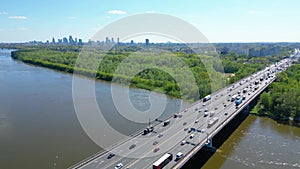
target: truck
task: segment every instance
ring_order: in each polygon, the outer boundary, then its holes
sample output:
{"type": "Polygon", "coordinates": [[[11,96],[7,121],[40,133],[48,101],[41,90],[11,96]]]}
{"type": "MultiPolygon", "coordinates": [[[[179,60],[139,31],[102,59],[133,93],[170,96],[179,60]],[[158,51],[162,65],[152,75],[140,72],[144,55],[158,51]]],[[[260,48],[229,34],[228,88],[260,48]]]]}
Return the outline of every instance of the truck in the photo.
{"type": "Polygon", "coordinates": [[[153,131],[154,127],[153,129],[153,126],[148,126],[150,127],[145,128],[143,134],[144,135],[145,135],[153,131]]]}
{"type": "Polygon", "coordinates": [[[242,98],[238,98],[235,102],[236,106],[239,106],[242,102],[242,98]]]}
{"type": "Polygon", "coordinates": [[[209,128],[214,125],[214,124],[218,122],[219,118],[217,117],[213,118],[213,119],[209,121],[208,125],[208,129],[209,128]]]}
{"type": "Polygon", "coordinates": [[[204,97],[203,102],[205,102],[211,99],[211,95],[208,95],[204,97]]]}
{"type": "Polygon", "coordinates": [[[168,126],[166,125],[170,124],[170,120],[167,120],[163,122],[163,126],[168,126]]]}

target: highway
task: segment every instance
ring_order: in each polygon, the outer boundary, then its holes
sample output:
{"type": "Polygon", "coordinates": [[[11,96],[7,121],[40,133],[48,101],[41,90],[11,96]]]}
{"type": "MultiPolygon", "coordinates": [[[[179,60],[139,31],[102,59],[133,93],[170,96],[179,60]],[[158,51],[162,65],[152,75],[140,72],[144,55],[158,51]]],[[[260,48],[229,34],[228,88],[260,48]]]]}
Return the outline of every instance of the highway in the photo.
{"type": "Polygon", "coordinates": [[[168,163],[164,168],[180,168],[188,159],[187,154],[193,155],[196,146],[198,152],[198,149],[205,145],[208,136],[211,138],[240,111],[276,78],[276,73],[282,71],[291,64],[289,59],[285,59],[279,63],[270,66],[223,89],[211,94],[211,99],[205,102],[202,99],[196,102],[190,107],[178,113],[183,116],[169,118],[170,124],[163,126],[163,122],[154,126],[154,131],[149,133],[146,135],[139,134],[135,137],[126,141],[116,146],[109,151],[87,159],[69,168],[96,169],[94,168],[109,169],[114,169],[118,163],[122,163],[123,167],[122,168],[138,169],[145,168],[152,168],[153,163],[166,153],[173,153],[173,160],[168,163]],[[239,95],[240,98],[245,97],[240,105],[236,106],[235,100],[231,100],[233,95],[239,95]],[[176,161],[175,159],[178,152],[182,153],[187,157],[176,161]],[[209,121],[217,117],[218,121],[210,127],[208,127],[209,121]],[[110,153],[116,154],[114,157],[108,158],[110,153]],[[195,131],[190,131],[191,127],[197,130],[195,131]],[[208,112],[208,116],[204,116],[205,112],[208,112]],[[259,84],[255,85],[258,80],[259,84]],[[190,138],[193,133],[194,137],[190,138]],[[247,91],[242,91],[247,88],[247,91]],[[183,140],[185,143],[181,144],[183,140]]]}

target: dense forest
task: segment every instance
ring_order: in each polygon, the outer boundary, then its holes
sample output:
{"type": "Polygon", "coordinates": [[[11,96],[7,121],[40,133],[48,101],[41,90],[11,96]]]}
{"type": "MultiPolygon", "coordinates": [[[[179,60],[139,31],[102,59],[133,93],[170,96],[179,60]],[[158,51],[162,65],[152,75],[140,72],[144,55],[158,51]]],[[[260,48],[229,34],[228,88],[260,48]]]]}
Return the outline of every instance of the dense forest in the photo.
{"type": "Polygon", "coordinates": [[[300,64],[295,64],[289,68],[285,71],[277,75],[276,81],[272,83],[269,87],[268,91],[263,92],[260,96],[259,102],[255,107],[253,111],[258,114],[268,116],[279,121],[287,121],[290,119],[294,119],[295,121],[299,121],[300,115],[300,64]]]}
{"type": "Polygon", "coordinates": [[[156,47],[142,48],[138,46],[116,46],[110,50],[106,50],[91,46],[83,49],[81,47],[57,45],[43,45],[28,47],[12,52],[12,57],[27,63],[41,66],[66,72],[79,74],[103,80],[127,84],[131,86],[164,93],[176,97],[192,101],[198,100],[208,94],[255,72],[276,61],[280,60],[284,56],[249,57],[246,55],[238,55],[232,52],[228,53],[217,53],[219,57],[180,51],[171,52],[164,50],[158,50],[156,47]]]}

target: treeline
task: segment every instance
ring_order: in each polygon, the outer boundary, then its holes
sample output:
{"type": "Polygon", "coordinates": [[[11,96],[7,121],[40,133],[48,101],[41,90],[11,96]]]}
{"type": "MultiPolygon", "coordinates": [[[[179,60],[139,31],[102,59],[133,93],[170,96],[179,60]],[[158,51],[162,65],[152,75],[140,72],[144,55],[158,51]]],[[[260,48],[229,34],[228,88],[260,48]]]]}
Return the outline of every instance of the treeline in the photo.
{"type": "Polygon", "coordinates": [[[259,102],[254,109],[254,112],[260,114],[258,115],[263,115],[268,116],[276,120],[284,122],[290,119],[294,119],[294,120],[299,122],[300,118],[300,65],[298,64],[293,65],[285,71],[277,75],[276,81],[271,84],[268,91],[263,92],[260,96],[259,102]]]}
{"type": "Polygon", "coordinates": [[[66,72],[80,74],[86,76],[103,80],[127,84],[131,86],[165,93],[172,96],[194,101],[218,89],[222,88],[227,84],[232,83],[261,69],[275,61],[281,59],[274,56],[270,57],[249,58],[247,55],[239,55],[232,53],[220,55],[221,61],[214,56],[203,55],[199,55],[188,52],[186,53],[180,51],[172,52],[160,51],[154,48],[141,50],[139,46],[118,46],[109,51],[104,50],[91,46],[84,49],[74,46],[52,46],[42,45],[36,46],[24,47],[17,51],[12,52],[12,58],[20,60],[24,62],[66,72]],[[224,73],[231,75],[224,77],[224,73]]]}

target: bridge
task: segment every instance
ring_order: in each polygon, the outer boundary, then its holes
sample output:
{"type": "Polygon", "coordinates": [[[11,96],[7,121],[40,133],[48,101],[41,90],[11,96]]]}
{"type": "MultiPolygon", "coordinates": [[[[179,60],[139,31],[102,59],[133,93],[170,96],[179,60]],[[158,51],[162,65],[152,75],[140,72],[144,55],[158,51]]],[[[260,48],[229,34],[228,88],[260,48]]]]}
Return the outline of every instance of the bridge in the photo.
{"type": "MultiPolygon", "coordinates": [[[[114,146],[110,150],[96,154],[70,167],[72,169],[97,169],[95,168],[108,169],[112,168],[140,169],[145,168],[150,169],[154,168],[153,163],[165,163],[164,168],[168,169],[173,168],[180,168],[203,147],[213,147],[212,142],[213,137],[225,126],[254,99],[272,83],[276,78],[276,73],[283,71],[291,65],[292,59],[288,58],[276,63],[237,82],[206,97],[202,100],[197,101],[188,108],[183,110],[164,122],[158,123],[151,128],[148,133],[142,131],[133,137],[114,146]],[[160,159],[167,153],[172,154],[172,158],[168,160],[160,159]],[[176,154],[181,155],[176,158],[176,154]]],[[[160,168],[161,166],[156,167],[160,168]]]]}

